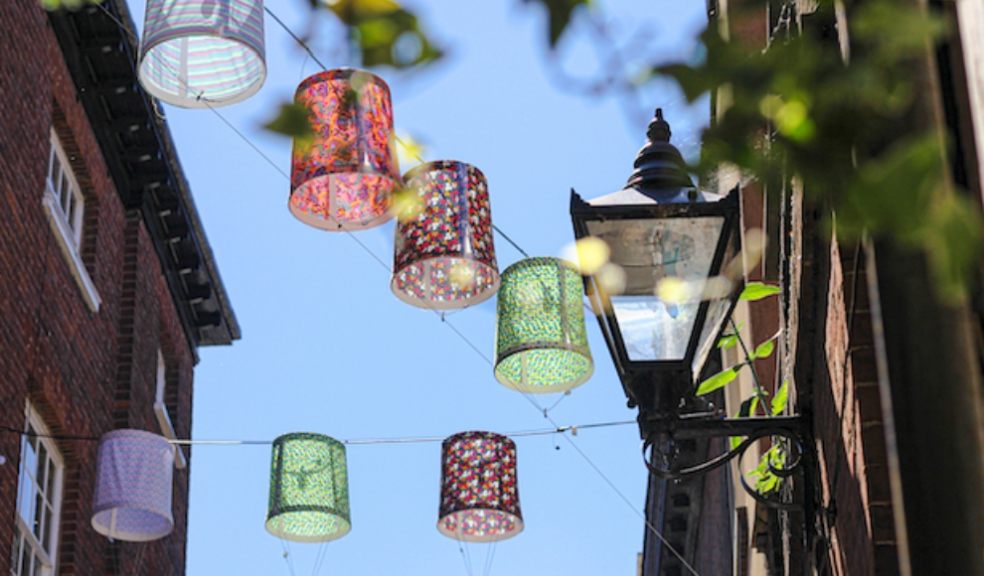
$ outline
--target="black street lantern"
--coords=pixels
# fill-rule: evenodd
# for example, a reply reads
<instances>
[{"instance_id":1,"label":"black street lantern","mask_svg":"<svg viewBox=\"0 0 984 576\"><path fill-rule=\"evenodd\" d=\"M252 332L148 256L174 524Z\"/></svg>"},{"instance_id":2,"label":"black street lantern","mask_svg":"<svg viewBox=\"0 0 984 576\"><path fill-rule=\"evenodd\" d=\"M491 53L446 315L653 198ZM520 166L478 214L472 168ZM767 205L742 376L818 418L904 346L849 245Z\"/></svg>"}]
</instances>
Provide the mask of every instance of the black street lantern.
<instances>
[{"instance_id":1,"label":"black street lantern","mask_svg":"<svg viewBox=\"0 0 984 576\"><path fill-rule=\"evenodd\" d=\"M585 277L587 291L631 403L664 414L675 413L680 399L689 395L733 308L741 288L741 268L731 261L740 253L737 188L725 197L696 189L678 149L669 143L671 131L659 108L648 130L648 140L635 159L635 168L624 189L586 202L572 190L571 211L576 239L594 237L603 240L610 250L610 261L625 272L624 290L614 294L597 275Z\"/></svg>"}]
</instances>

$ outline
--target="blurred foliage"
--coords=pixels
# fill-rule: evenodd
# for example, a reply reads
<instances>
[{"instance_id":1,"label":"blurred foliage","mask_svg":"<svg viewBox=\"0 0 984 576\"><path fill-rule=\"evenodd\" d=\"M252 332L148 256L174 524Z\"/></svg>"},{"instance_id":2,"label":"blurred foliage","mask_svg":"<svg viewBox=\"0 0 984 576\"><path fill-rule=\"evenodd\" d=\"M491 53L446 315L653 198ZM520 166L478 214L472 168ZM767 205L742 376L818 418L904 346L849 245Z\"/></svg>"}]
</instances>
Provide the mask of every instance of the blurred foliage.
<instances>
[{"instance_id":1,"label":"blurred foliage","mask_svg":"<svg viewBox=\"0 0 984 576\"><path fill-rule=\"evenodd\" d=\"M54 11L62 8L73 9L77 9L85 5L101 4L103 0L39 0L40 4L45 10Z\"/></svg>"},{"instance_id":2,"label":"blurred foliage","mask_svg":"<svg viewBox=\"0 0 984 576\"><path fill-rule=\"evenodd\" d=\"M589 5L590 0L522 0L526 4L534 3L542 5L547 10L548 18L548 39L551 49L556 48L561 37L568 26L574 13L581 6Z\"/></svg>"},{"instance_id":3,"label":"blurred foliage","mask_svg":"<svg viewBox=\"0 0 984 576\"><path fill-rule=\"evenodd\" d=\"M394 0L337 0L325 2L310 0L312 7L324 7L335 15L348 30L352 41L359 52L361 65L368 67L388 66L399 69L413 68L426 65L441 59L444 51L438 47L415 14Z\"/></svg>"},{"instance_id":4,"label":"blurred foliage","mask_svg":"<svg viewBox=\"0 0 984 576\"><path fill-rule=\"evenodd\" d=\"M852 240L864 232L925 251L943 297L960 297L980 256L983 226L979 210L947 183L944 147L937 135L914 130L908 118L915 108L919 87L911 70L928 53L927 49L947 31L941 20L918 9L887 0L870 0L859 5L851 17L851 57L845 62L836 43L803 35L774 40L766 51L754 51L738 42L727 42L720 36L717 23L710 24L700 37L706 53L700 62L662 66L654 69L675 79L690 101L723 86L729 106L703 134L703 156L695 170L706 176L729 164L764 182L778 182L790 175L804 182L807 196L827 205L835 212L837 234Z\"/></svg>"}]
</instances>

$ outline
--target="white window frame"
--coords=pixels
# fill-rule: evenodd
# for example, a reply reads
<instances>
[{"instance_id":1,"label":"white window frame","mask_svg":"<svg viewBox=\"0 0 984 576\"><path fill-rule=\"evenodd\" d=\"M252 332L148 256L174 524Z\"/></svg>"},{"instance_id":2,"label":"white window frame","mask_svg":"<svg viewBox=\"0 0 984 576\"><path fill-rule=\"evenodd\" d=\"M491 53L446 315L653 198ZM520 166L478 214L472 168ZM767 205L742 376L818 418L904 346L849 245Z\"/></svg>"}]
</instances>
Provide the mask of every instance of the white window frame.
<instances>
[{"instance_id":1,"label":"white window frame","mask_svg":"<svg viewBox=\"0 0 984 576\"><path fill-rule=\"evenodd\" d=\"M57 571L57 560L63 492L64 468L64 460L57 446L48 436L51 433L29 402L26 408L26 423L37 436L38 445L44 447L51 464L51 473L54 478L48 487L40 487L36 480L37 470L30 472L30 479L25 469L27 445L34 439L27 435L22 436L20 459L18 474L17 500L15 506L15 539L13 543L11 572L11 576L28 576L36 573L42 576L54 576ZM35 507L39 494L51 507L50 525L42 529L42 534L47 533L48 543L42 543L23 517L24 513L21 509L26 480L31 483L32 492L30 496ZM40 571L32 572L30 566L21 566L20 562L24 555L24 546L30 547L29 557L31 563L41 561ZM49 486L54 494L47 494Z\"/></svg>"},{"instance_id":2,"label":"white window frame","mask_svg":"<svg viewBox=\"0 0 984 576\"><path fill-rule=\"evenodd\" d=\"M157 358L156 385L154 408L154 412L163 436L171 440L176 440L177 436L164 399L165 397L167 368L165 359L162 350L158 349ZM184 452L178 445L175 445L175 466L179 469L184 469L187 465L187 461L185 457Z\"/></svg>"},{"instance_id":3,"label":"white window frame","mask_svg":"<svg viewBox=\"0 0 984 576\"><path fill-rule=\"evenodd\" d=\"M43 206L49 222L64 256L68 262L72 273L90 310L97 313L101 304L101 299L89 275L81 258L80 251L84 218L85 198L70 165L69 158L53 128L50 134L50 149L45 180L45 190L43 196Z\"/></svg>"}]
</instances>

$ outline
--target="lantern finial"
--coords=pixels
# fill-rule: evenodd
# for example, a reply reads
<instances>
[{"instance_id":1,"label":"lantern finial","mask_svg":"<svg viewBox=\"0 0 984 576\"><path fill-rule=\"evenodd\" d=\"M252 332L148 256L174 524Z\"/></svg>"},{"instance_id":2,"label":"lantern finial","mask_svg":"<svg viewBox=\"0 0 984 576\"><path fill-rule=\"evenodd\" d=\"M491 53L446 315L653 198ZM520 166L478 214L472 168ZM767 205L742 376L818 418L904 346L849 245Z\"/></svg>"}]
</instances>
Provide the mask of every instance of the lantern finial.
<instances>
[{"instance_id":1,"label":"lantern finial","mask_svg":"<svg viewBox=\"0 0 984 576\"><path fill-rule=\"evenodd\" d=\"M649 125L647 132L648 141L638 154L634 164L635 168L625 188L634 188L647 195L659 200L678 195L680 188L693 188L694 184L689 175L686 164L679 150L669 142L672 134L670 126L663 117L663 108L657 108L653 119Z\"/></svg>"}]
</instances>

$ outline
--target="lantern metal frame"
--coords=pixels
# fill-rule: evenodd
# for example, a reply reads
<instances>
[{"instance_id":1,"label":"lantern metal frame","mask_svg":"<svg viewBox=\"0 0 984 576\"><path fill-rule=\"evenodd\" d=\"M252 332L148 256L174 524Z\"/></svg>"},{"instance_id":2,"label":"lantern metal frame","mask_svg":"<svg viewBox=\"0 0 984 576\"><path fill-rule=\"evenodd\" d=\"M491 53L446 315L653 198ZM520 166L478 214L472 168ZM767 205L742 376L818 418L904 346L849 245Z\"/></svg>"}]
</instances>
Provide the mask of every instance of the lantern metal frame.
<instances>
[{"instance_id":1,"label":"lantern metal frame","mask_svg":"<svg viewBox=\"0 0 984 576\"><path fill-rule=\"evenodd\" d=\"M724 411L695 396L695 384L710 353L697 366L693 364L710 305L710 301L702 300L689 334L686 351L681 360L631 360L613 308L611 297L596 278L589 275L584 278L586 291L619 376L629 407L637 407L644 462L654 476L665 480L701 476L741 457L764 437L780 438L787 442L792 459L781 467L767 463L771 473L784 478L803 470L808 479L816 456L807 420L801 415L729 418ZM592 221L620 221L714 217L724 218L707 277L720 275L729 246L734 246L736 257L741 249L739 189L735 188L719 201L707 201L691 180L679 151L669 143L670 128L663 118L662 110L658 109L648 131L648 141L635 160L635 170L624 189L637 192L653 201L645 203L593 205L582 199L572 188L570 210L575 236L578 240L590 236L588 223ZM731 449L704 462L682 467L674 458L676 440L733 437L745 437ZM800 509L812 505L812 497L808 493L803 506L760 495L742 476L741 485L754 499L771 508ZM711 337L715 343L721 337L739 299L743 281L733 278L725 320ZM649 457L658 453L663 457L658 459Z\"/></svg>"}]
</instances>

